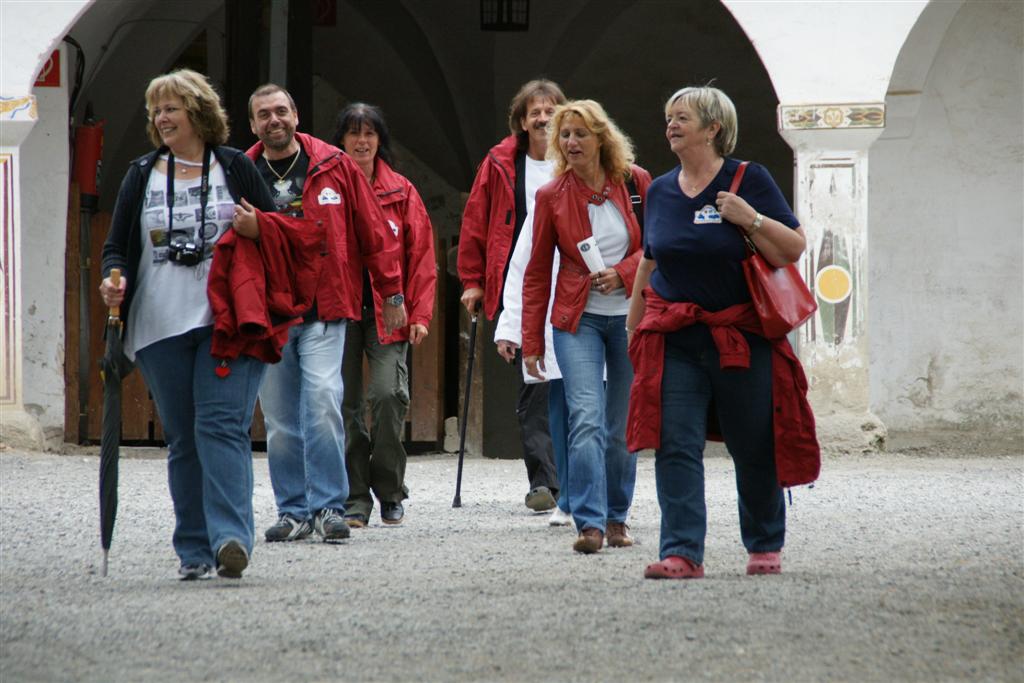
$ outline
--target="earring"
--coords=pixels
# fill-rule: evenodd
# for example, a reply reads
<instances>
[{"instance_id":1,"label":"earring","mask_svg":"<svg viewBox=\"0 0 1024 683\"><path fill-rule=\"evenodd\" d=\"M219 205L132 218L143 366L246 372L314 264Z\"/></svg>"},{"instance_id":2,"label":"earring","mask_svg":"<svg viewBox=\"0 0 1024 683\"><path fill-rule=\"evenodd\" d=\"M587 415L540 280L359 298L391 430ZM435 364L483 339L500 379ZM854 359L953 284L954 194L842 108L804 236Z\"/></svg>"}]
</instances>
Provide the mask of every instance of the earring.
<instances>
[{"instance_id":1,"label":"earring","mask_svg":"<svg viewBox=\"0 0 1024 683\"><path fill-rule=\"evenodd\" d=\"M712 139L708 138L706 140L706 145L710 145L711 144L711 140Z\"/></svg>"}]
</instances>

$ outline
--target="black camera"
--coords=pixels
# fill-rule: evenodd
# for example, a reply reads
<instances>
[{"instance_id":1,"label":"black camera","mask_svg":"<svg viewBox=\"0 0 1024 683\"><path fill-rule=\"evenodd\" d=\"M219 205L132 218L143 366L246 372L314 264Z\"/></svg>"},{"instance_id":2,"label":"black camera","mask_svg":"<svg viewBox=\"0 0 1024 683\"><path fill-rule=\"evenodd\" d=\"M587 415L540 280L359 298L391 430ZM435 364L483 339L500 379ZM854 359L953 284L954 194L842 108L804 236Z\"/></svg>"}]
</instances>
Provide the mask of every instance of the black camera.
<instances>
[{"instance_id":1,"label":"black camera","mask_svg":"<svg viewBox=\"0 0 1024 683\"><path fill-rule=\"evenodd\" d=\"M204 248L202 244L197 244L189 234L185 233L181 233L176 235L171 235L168 246L168 260L178 265L187 266L196 266L202 261Z\"/></svg>"}]
</instances>

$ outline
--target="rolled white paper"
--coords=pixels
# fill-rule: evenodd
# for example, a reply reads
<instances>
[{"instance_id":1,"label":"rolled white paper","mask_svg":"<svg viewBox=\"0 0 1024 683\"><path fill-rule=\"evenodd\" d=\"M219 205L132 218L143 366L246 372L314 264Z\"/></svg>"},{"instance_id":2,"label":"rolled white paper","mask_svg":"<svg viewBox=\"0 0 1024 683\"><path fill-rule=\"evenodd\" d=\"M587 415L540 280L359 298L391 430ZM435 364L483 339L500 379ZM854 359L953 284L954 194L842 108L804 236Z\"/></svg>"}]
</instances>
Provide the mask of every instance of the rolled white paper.
<instances>
[{"instance_id":1,"label":"rolled white paper","mask_svg":"<svg viewBox=\"0 0 1024 683\"><path fill-rule=\"evenodd\" d=\"M595 238L592 236L576 244L590 272L595 273L605 269L605 265Z\"/></svg>"}]
</instances>

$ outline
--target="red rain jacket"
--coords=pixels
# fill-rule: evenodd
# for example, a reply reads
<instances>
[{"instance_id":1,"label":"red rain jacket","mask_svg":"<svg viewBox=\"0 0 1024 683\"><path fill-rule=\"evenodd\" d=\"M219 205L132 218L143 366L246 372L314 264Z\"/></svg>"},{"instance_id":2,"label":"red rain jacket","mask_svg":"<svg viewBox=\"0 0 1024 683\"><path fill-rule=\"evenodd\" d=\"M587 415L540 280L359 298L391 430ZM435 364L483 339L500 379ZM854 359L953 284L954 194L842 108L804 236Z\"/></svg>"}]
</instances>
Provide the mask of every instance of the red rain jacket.
<instances>
[{"instance_id":1,"label":"red rain jacket","mask_svg":"<svg viewBox=\"0 0 1024 683\"><path fill-rule=\"evenodd\" d=\"M325 229L325 259L316 289L317 312L320 320L357 319L361 317L362 278L364 265L369 271L374 290L385 296L401 293L402 281L398 254L399 242L388 226L366 177L354 162L339 149L310 135L296 132L295 136L311 160L302 195L303 218L280 217L298 226L309 220ZM245 152L255 163L263 153L263 143L259 142Z\"/></svg>"},{"instance_id":2,"label":"red rain jacket","mask_svg":"<svg viewBox=\"0 0 1024 683\"><path fill-rule=\"evenodd\" d=\"M515 162L518 140L517 136L509 135L491 149L479 167L464 210L459 239L457 266L463 289L480 288L484 290L483 309L488 319L493 319L500 305L504 279L504 272L512 247L512 241L516 223L514 190L515 186Z\"/></svg>"},{"instance_id":3,"label":"red rain jacket","mask_svg":"<svg viewBox=\"0 0 1024 683\"><path fill-rule=\"evenodd\" d=\"M378 157L375 163L375 178L373 189L390 229L400 241L398 256L404 279L404 292L409 324L420 324L429 328L433 313L437 272L432 225L422 200L411 182ZM383 296L376 290L373 295L378 336L382 344L409 339L409 326L392 331L391 335L385 335L382 313Z\"/></svg>"}]
</instances>

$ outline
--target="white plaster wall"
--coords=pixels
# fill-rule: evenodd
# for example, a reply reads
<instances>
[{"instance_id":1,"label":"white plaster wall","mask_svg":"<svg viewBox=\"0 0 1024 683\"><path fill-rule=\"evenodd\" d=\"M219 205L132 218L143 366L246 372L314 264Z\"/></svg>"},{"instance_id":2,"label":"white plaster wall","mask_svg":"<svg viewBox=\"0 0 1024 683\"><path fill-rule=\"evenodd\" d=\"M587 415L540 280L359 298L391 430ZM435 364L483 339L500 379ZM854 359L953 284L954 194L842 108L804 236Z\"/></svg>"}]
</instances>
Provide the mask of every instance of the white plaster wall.
<instances>
[{"instance_id":1,"label":"white plaster wall","mask_svg":"<svg viewBox=\"0 0 1024 683\"><path fill-rule=\"evenodd\" d=\"M1024 4L1013 2L965 2L944 35L919 97L916 116L887 132L870 150L870 339L872 408L891 428L906 429L934 426L1021 428L1024 349L1022 338L1022 270L1024 213L1022 209L1024 105Z\"/></svg>"},{"instance_id":2,"label":"white plaster wall","mask_svg":"<svg viewBox=\"0 0 1024 683\"><path fill-rule=\"evenodd\" d=\"M780 101L787 104L873 102L882 101L900 46L929 0L843 0L830 2L779 0L722 0L743 27L768 70Z\"/></svg>"},{"instance_id":3,"label":"white plaster wall","mask_svg":"<svg viewBox=\"0 0 1024 683\"><path fill-rule=\"evenodd\" d=\"M29 93L37 73L43 62L57 46L66 30L93 0L1 0L0 5L0 90L0 95L15 96Z\"/></svg>"},{"instance_id":4,"label":"white plaster wall","mask_svg":"<svg viewBox=\"0 0 1024 683\"><path fill-rule=\"evenodd\" d=\"M63 441L65 404L64 356L65 348L64 297L67 208L69 172L67 52L61 49L61 88L39 87L31 91L36 95L39 119L21 146L21 252L22 274L23 403L25 411L37 418L47 440Z\"/></svg>"}]
</instances>

